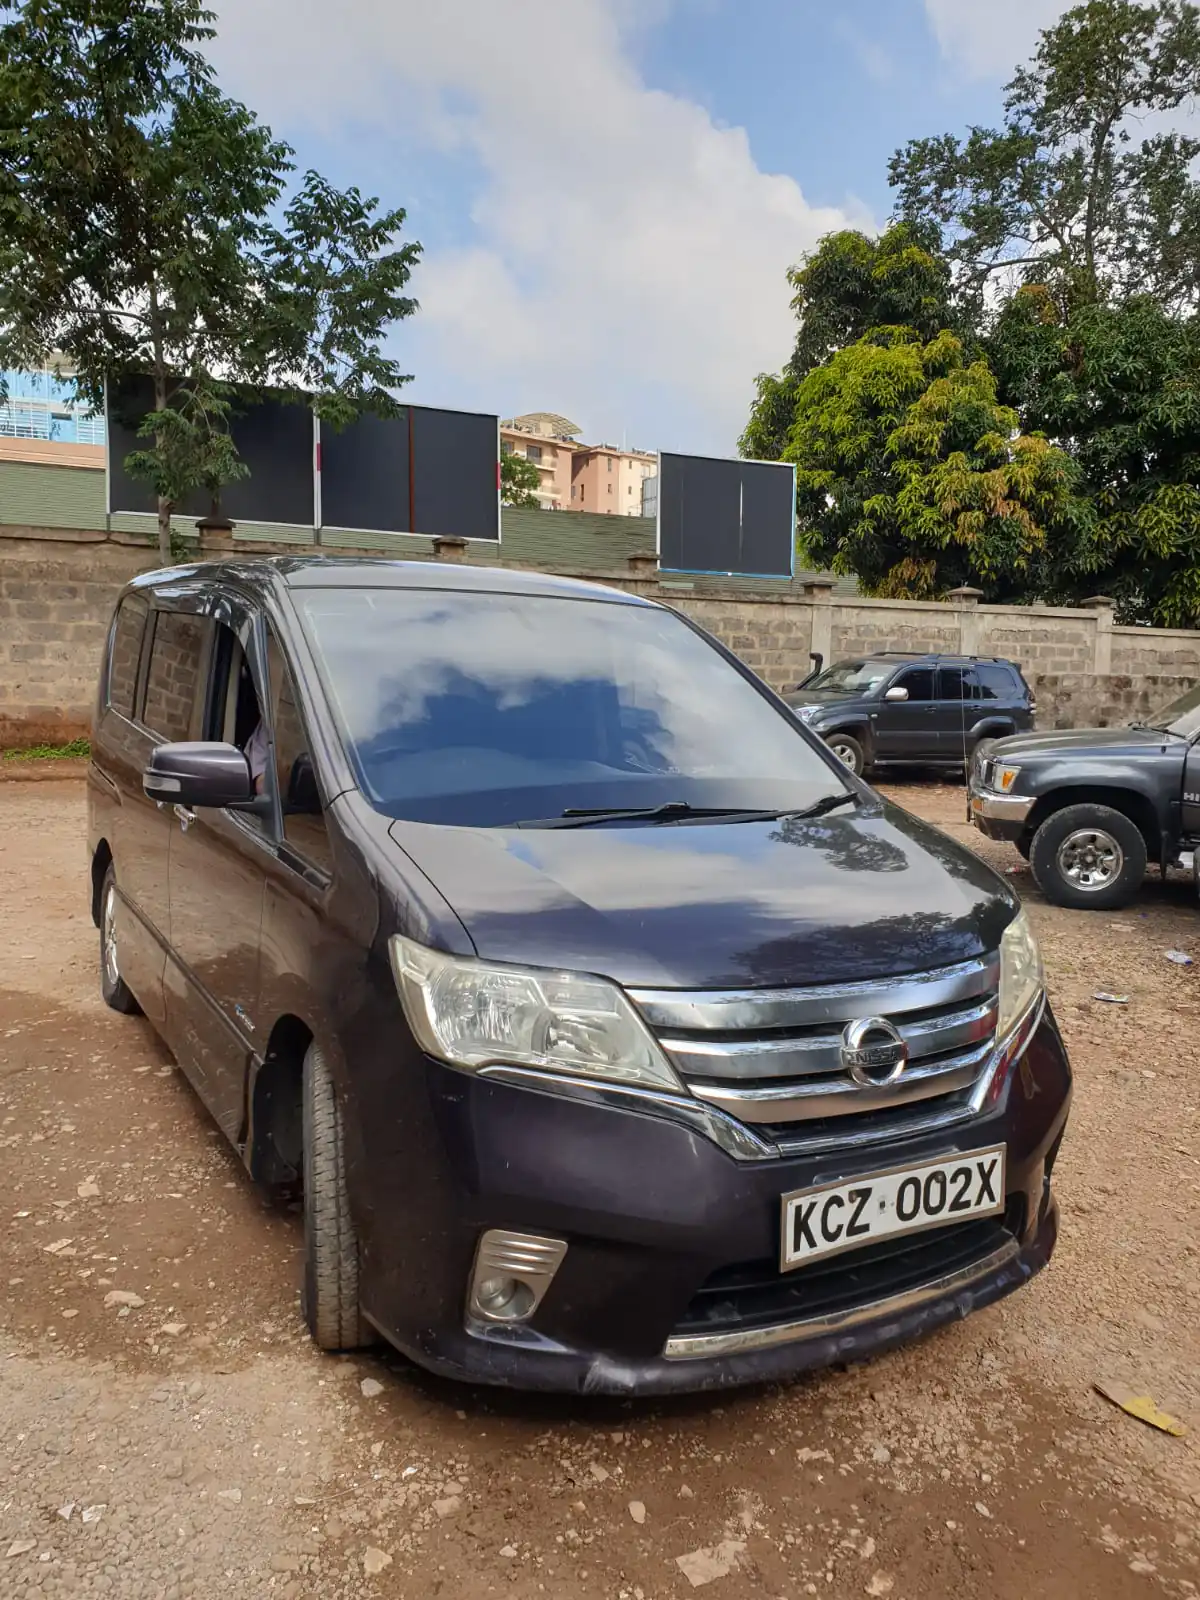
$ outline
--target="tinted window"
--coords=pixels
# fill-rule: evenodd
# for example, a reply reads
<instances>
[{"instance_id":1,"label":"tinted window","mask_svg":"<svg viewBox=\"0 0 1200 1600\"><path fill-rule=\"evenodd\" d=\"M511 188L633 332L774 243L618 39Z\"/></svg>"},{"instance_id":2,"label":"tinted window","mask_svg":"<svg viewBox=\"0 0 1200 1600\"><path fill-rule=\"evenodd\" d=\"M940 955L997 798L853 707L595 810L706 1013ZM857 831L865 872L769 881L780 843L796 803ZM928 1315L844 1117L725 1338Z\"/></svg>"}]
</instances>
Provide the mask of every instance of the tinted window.
<instances>
[{"instance_id":1,"label":"tinted window","mask_svg":"<svg viewBox=\"0 0 1200 1600\"><path fill-rule=\"evenodd\" d=\"M1024 698L1015 681L1015 676L1010 669L995 663L981 663L974 668L975 698L982 700L1001 700L1008 701Z\"/></svg>"},{"instance_id":2,"label":"tinted window","mask_svg":"<svg viewBox=\"0 0 1200 1600\"><path fill-rule=\"evenodd\" d=\"M306 789L310 797L317 794L307 736L292 676L273 636L269 644L269 665L276 777L283 815L284 835L288 843L311 862L328 870L332 870L332 856L323 813L300 809Z\"/></svg>"},{"instance_id":3,"label":"tinted window","mask_svg":"<svg viewBox=\"0 0 1200 1600\"><path fill-rule=\"evenodd\" d=\"M930 667L908 668L895 679L893 687L905 687L910 701L932 701L935 697L935 671Z\"/></svg>"},{"instance_id":4,"label":"tinted window","mask_svg":"<svg viewBox=\"0 0 1200 1600\"><path fill-rule=\"evenodd\" d=\"M658 608L553 597L443 591L342 589L302 592L296 595L363 791L378 808L396 817L486 826L559 816L568 807L657 806L672 801L711 806L802 807L839 789L839 783L798 727L678 616Z\"/></svg>"},{"instance_id":5,"label":"tinted window","mask_svg":"<svg viewBox=\"0 0 1200 1600\"><path fill-rule=\"evenodd\" d=\"M955 701L968 700L972 698L972 681L970 668L962 666L942 666L937 670L938 699Z\"/></svg>"},{"instance_id":6,"label":"tinted window","mask_svg":"<svg viewBox=\"0 0 1200 1600\"><path fill-rule=\"evenodd\" d=\"M113 631L108 681L108 703L116 711L130 719L134 714L139 664L148 606L146 599L132 594L120 604Z\"/></svg>"},{"instance_id":7,"label":"tinted window","mask_svg":"<svg viewBox=\"0 0 1200 1600\"><path fill-rule=\"evenodd\" d=\"M187 740L192 727L197 683L200 677L204 644L212 625L207 619L184 613L158 612L155 620L143 718L149 728L168 742Z\"/></svg>"}]
</instances>

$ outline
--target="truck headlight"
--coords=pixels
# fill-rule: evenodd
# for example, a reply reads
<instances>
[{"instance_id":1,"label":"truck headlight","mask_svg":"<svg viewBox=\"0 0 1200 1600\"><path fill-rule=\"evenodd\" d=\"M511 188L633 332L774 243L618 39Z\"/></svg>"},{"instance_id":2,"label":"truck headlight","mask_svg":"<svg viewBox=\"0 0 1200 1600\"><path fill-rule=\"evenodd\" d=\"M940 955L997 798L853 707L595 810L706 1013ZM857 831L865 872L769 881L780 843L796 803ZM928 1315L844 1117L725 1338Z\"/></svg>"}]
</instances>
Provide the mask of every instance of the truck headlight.
<instances>
[{"instance_id":1,"label":"truck headlight","mask_svg":"<svg viewBox=\"0 0 1200 1600\"><path fill-rule=\"evenodd\" d=\"M993 769L992 787L1003 794L1011 791L1021 770L1019 766L997 762Z\"/></svg>"},{"instance_id":2,"label":"truck headlight","mask_svg":"<svg viewBox=\"0 0 1200 1600\"><path fill-rule=\"evenodd\" d=\"M390 958L404 1010L419 1045L432 1057L474 1070L492 1064L513 1064L684 1094L685 1090L652 1035L623 992L607 980L593 976L533 968L510 967L449 955L397 935L390 942Z\"/></svg>"},{"instance_id":3,"label":"truck headlight","mask_svg":"<svg viewBox=\"0 0 1200 1600\"><path fill-rule=\"evenodd\" d=\"M1005 930L1001 940L1000 951L1001 962L997 1030L997 1041L1002 1044L1026 1015L1044 987L1044 971L1039 948L1025 911L1021 910Z\"/></svg>"}]
</instances>

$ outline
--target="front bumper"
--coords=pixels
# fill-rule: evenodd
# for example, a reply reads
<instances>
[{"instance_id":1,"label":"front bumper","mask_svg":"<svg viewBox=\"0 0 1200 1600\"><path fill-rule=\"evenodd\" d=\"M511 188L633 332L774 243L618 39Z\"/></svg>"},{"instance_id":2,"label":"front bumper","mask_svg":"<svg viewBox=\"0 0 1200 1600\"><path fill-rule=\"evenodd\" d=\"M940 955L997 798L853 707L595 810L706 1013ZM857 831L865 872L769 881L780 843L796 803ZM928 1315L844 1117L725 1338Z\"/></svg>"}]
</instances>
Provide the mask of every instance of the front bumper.
<instances>
[{"instance_id":1,"label":"front bumper","mask_svg":"<svg viewBox=\"0 0 1200 1600\"><path fill-rule=\"evenodd\" d=\"M629 1395L696 1391L785 1378L812 1368L867 1356L956 1320L1016 1289L1047 1263L1058 1231L1049 1175L1070 1107L1070 1071L1056 1026L1048 1010L996 1104L968 1124L859 1149L752 1163L735 1161L695 1129L634 1111L581 1103L423 1063L427 1129L402 1128L393 1108L361 1106L352 1194L360 1231L364 1312L380 1332L421 1366L458 1379L538 1390ZM1007 1145L1007 1233L991 1233L976 1259L964 1260L949 1228L946 1259L935 1244L922 1280L882 1294L853 1251L838 1259L836 1309L804 1314L804 1269L786 1276L791 1314L770 1322L697 1322L695 1299L714 1277L778 1258L781 1195L863 1173L1000 1143ZM496 1227L568 1240L568 1252L530 1328L467 1328L464 1313L468 1277L480 1233Z\"/></svg>"},{"instance_id":2,"label":"front bumper","mask_svg":"<svg viewBox=\"0 0 1200 1600\"><path fill-rule=\"evenodd\" d=\"M967 815L968 821L987 837L1015 842L1023 836L1028 817L1035 803L1034 797L1005 794L972 786L969 791Z\"/></svg>"}]
</instances>

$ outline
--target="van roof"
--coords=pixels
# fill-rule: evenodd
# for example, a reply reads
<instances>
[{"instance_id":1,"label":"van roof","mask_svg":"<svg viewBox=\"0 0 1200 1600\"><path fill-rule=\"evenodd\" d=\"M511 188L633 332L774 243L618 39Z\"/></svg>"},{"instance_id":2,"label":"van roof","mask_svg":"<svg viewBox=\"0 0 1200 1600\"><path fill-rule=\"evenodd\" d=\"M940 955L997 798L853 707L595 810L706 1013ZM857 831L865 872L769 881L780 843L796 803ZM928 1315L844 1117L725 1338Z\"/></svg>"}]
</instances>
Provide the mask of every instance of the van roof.
<instances>
[{"instance_id":1,"label":"van roof","mask_svg":"<svg viewBox=\"0 0 1200 1600\"><path fill-rule=\"evenodd\" d=\"M270 587L281 583L290 589L312 589L360 587L434 590L574 598L653 607L653 601L596 583L520 569L478 566L440 561L410 561L373 558L287 555L211 561L149 572L134 580L133 587L157 588L176 582L200 580L235 583L243 587Z\"/></svg>"}]
</instances>

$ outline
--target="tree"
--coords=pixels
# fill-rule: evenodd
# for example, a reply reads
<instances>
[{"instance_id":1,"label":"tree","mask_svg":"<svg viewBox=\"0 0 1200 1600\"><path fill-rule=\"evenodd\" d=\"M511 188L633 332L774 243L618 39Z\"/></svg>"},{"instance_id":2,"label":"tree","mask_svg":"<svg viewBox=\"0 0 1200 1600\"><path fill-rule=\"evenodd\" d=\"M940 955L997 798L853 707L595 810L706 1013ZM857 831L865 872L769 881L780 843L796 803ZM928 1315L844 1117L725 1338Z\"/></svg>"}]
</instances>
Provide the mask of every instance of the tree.
<instances>
[{"instance_id":1,"label":"tree","mask_svg":"<svg viewBox=\"0 0 1200 1600\"><path fill-rule=\"evenodd\" d=\"M536 492L540 483L540 476L536 464L514 451L506 450L501 455L501 495L503 504L516 507L537 508L540 504Z\"/></svg>"},{"instance_id":2,"label":"tree","mask_svg":"<svg viewBox=\"0 0 1200 1600\"><path fill-rule=\"evenodd\" d=\"M757 397L738 448L745 458L780 459L793 419L797 390L804 377L837 350L868 335L873 328L900 325L910 326L928 340L944 327L958 327L958 317L951 304L951 276L948 263L937 251L937 228L900 222L889 227L878 239L849 229L826 236L802 264L789 270L788 279L794 290L792 305L800 323L792 356L781 375L761 374L757 380Z\"/></svg>"},{"instance_id":3,"label":"tree","mask_svg":"<svg viewBox=\"0 0 1200 1600\"><path fill-rule=\"evenodd\" d=\"M1094 513L1072 565L1049 564L1046 573L1047 598L1067 602L1098 591L1114 596L1123 620L1192 627L1200 625L1200 318L1175 318L1145 297L1112 306L1084 304L1066 319L1045 287L1030 287L1017 294L999 317L991 343L992 359L1005 393L1020 408L1027 425L1043 430L1067 447L1081 468Z\"/></svg>"},{"instance_id":4,"label":"tree","mask_svg":"<svg viewBox=\"0 0 1200 1600\"><path fill-rule=\"evenodd\" d=\"M1067 315L1079 304L1147 294L1168 310L1194 309L1200 296L1200 188L1195 169L1200 139L1162 125L1200 92L1200 10L1188 0L1136 4L1129 0L1088 0L1041 34L1033 59L1008 85L1002 129L973 128L964 140L951 134L913 140L892 158L889 179L898 192L897 215L915 225L943 230L957 285L975 316L988 305L988 284L998 274L1048 286Z\"/></svg>"},{"instance_id":5,"label":"tree","mask_svg":"<svg viewBox=\"0 0 1200 1600\"><path fill-rule=\"evenodd\" d=\"M1066 454L1039 435L1021 434L1016 413L998 403L994 376L984 360L966 362L962 342L947 330L925 343L909 329L895 327L839 351L802 381L785 458L796 462L802 554L810 564L856 574L868 593L929 599L964 582L984 586L994 599L1024 596L1037 586L1050 530L1074 543L1074 522L1086 522L1086 511L1074 498L1076 470Z\"/></svg>"},{"instance_id":6,"label":"tree","mask_svg":"<svg viewBox=\"0 0 1200 1600\"><path fill-rule=\"evenodd\" d=\"M312 387L318 409L341 424L363 407L394 410L392 391L407 379L381 351L386 327L417 308L402 292L420 246L395 246L404 211L377 212L378 201L335 190L311 172L276 224L293 153L243 106L220 93L202 48L214 36L213 15L197 0L0 0L0 366L33 365L55 348L67 351L78 370L78 392L99 406L107 381L121 388L149 374L153 393L147 449L135 452L130 464L156 488L162 558L169 559L171 515L184 485L205 484L214 494L237 473L228 429L230 385L269 382Z\"/></svg>"}]
</instances>

